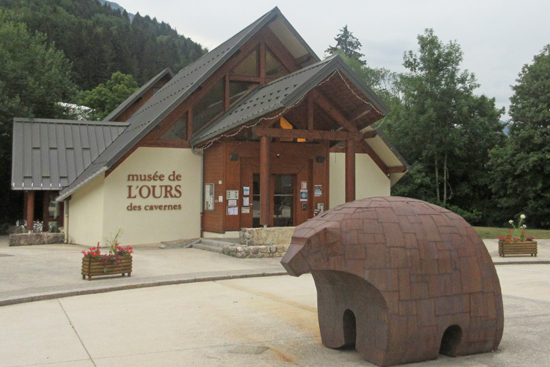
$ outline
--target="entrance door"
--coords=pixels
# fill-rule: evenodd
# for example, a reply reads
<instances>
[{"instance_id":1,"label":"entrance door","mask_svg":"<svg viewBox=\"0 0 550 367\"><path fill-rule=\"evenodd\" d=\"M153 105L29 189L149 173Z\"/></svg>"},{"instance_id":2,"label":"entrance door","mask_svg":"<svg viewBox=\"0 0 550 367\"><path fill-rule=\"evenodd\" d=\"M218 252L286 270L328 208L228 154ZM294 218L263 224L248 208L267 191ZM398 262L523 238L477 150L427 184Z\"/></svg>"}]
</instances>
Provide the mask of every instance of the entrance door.
<instances>
[{"instance_id":1,"label":"entrance door","mask_svg":"<svg viewBox=\"0 0 550 367\"><path fill-rule=\"evenodd\" d=\"M271 194L272 201L271 205L273 209L272 214L272 226L276 227L293 226L294 222L294 175L273 175L271 182L272 191ZM253 227L260 227L260 174L253 174L253 201L252 205L253 209Z\"/></svg>"},{"instance_id":2,"label":"entrance door","mask_svg":"<svg viewBox=\"0 0 550 367\"><path fill-rule=\"evenodd\" d=\"M294 179L293 175L273 175L273 189L274 193L273 206L273 226L276 227L293 226L293 214L294 192Z\"/></svg>"}]
</instances>

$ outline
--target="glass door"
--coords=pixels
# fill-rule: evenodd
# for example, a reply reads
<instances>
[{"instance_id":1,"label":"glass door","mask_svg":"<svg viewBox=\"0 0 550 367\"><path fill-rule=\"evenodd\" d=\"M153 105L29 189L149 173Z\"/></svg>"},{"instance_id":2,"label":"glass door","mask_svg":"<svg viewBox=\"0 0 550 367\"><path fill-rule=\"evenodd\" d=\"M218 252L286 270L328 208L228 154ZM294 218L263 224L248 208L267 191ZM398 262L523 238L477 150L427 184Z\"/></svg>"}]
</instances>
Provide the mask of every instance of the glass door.
<instances>
[{"instance_id":1,"label":"glass door","mask_svg":"<svg viewBox=\"0 0 550 367\"><path fill-rule=\"evenodd\" d=\"M293 226L293 213L294 191L294 180L292 175L274 175L273 186L274 193L273 210L273 226L278 227Z\"/></svg>"},{"instance_id":2,"label":"glass door","mask_svg":"<svg viewBox=\"0 0 550 367\"><path fill-rule=\"evenodd\" d=\"M294 208L294 175L272 175L272 188L273 226L275 227L294 226L294 221L293 220L294 216L293 212ZM253 215L253 227L261 227L260 222L260 174L253 174L253 181L252 205Z\"/></svg>"}]
</instances>

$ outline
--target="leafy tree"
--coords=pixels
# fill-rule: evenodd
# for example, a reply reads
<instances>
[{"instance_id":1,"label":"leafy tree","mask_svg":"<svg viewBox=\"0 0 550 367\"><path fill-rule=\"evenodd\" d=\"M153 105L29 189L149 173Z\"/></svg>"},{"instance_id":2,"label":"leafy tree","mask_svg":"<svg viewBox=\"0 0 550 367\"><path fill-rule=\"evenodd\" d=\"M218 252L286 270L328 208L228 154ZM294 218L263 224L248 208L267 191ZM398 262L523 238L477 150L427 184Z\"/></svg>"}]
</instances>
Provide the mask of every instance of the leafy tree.
<instances>
[{"instance_id":1,"label":"leafy tree","mask_svg":"<svg viewBox=\"0 0 550 367\"><path fill-rule=\"evenodd\" d=\"M78 104L92 108L94 112L91 117L98 120L102 120L112 111L138 89L138 86L132 75L128 75L117 72L112 75L110 80L105 83L102 83L92 90L81 92L78 97Z\"/></svg>"},{"instance_id":2,"label":"leafy tree","mask_svg":"<svg viewBox=\"0 0 550 367\"><path fill-rule=\"evenodd\" d=\"M46 42L46 37L41 33L31 34L25 24L13 21L14 16L9 12L0 9L0 165L0 202L4 203L4 209L0 215L0 222L13 221L15 217L21 216L22 203L19 196L11 195L10 184L13 117L24 117L61 118L65 116L65 110L58 102L71 100L76 92L70 77L71 71L71 64L65 57L63 52L55 49L54 45Z\"/></svg>"},{"instance_id":3,"label":"leafy tree","mask_svg":"<svg viewBox=\"0 0 550 367\"><path fill-rule=\"evenodd\" d=\"M331 55L333 55L339 51L342 51L344 55L350 59L355 60L364 65L367 63L359 59L365 55L359 52L362 46L360 42L348 29L347 25L342 29L340 29L340 33L334 38L336 42L336 46L330 46L325 52Z\"/></svg>"},{"instance_id":4,"label":"leafy tree","mask_svg":"<svg viewBox=\"0 0 550 367\"><path fill-rule=\"evenodd\" d=\"M484 208L479 205L489 190L485 166L488 156L487 150L503 139L502 126L498 121L502 111L495 108L495 100L482 96L476 96L472 93L478 86L474 75L459 68L463 55L459 45L452 41L447 44L442 43L430 28L424 34L418 36L419 53L408 52L404 53L404 65L410 72L400 75L395 84L397 90L391 103L392 111L381 124L391 140L413 168L394 188L394 194L414 197L446 206L455 205L469 212L473 221L483 221L481 212Z\"/></svg>"},{"instance_id":5,"label":"leafy tree","mask_svg":"<svg viewBox=\"0 0 550 367\"><path fill-rule=\"evenodd\" d=\"M132 74L141 86L166 67L177 71L203 55L205 51L201 45L179 34L167 24L137 13L131 22L127 12L122 12L93 0L0 0L0 7L9 9L17 15L17 20L26 24L29 30L44 33L50 42L55 42L57 48L63 50L66 56L73 64L73 79L82 90L89 90L107 81L114 72L119 71L125 74Z\"/></svg>"},{"instance_id":6,"label":"leafy tree","mask_svg":"<svg viewBox=\"0 0 550 367\"><path fill-rule=\"evenodd\" d=\"M389 104L398 92L396 88L396 83L400 76L396 73L384 68L370 68L365 61L350 58L344 54L343 50L337 50L333 53L341 56L344 61L355 73L361 80L383 99Z\"/></svg>"},{"instance_id":7,"label":"leafy tree","mask_svg":"<svg viewBox=\"0 0 550 367\"><path fill-rule=\"evenodd\" d=\"M515 93L511 98L510 113L511 119L509 127L510 136L505 143L494 148L490 151L491 186L503 215L500 219L502 223L521 214L526 214L529 225L540 228L550 228L550 45L546 45L540 53L534 57L533 63L524 65L518 77L516 86L511 86Z\"/></svg>"}]
</instances>

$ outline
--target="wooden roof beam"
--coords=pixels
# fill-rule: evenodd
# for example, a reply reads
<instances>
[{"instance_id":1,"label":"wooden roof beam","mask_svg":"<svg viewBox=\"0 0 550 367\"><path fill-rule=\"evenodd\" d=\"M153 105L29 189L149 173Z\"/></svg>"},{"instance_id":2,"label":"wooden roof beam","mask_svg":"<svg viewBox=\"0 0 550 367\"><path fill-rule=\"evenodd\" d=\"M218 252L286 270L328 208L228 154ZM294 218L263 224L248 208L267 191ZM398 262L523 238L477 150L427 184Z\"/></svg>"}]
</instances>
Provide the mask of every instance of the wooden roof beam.
<instances>
[{"instance_id":1,"label":"wooden roof beam","mask_svg":"<svg viewBox=\"0 0 550 367\"><path fill-rule=\"evenodd\" d=\"M312 57L309 53L307 54L302 56L295 59L294 62L295 65L301 67L302 64L307 62L312 59Z\"/></svg>"},{"instance_id":2,"label":"wooden roof beam","mask_svg":"<svg viewBox=\"0 0 550 367\"><path fill-rule=\"evenodd\" d=\"M393 167L388 167L388 174L395 173L405 173L407 170L408 169L404 166L397 166Z\"/></svg>"},{"instance_id":3,"label":"wooden roof beam","mask_svg":"<svg viewBox=\"0 0 550 367\"><path fill-rule=\"evenodd\" d=\"M374 162L382 171L386 176L390 173L387 166L368 144L365 140L360 140L359 144L363 149L371 158Z\"/></svg>"},{"instance_id":4,"label":"wooden roof beam","mask_svg":"<svg viewBox=\"0 0 550 367\"><path fill-rule=\"evenodd\" d=\"M366 115L373 109L372 106L365 104L352 112L349 117L349 121L353 122L365 116Z\"/></svg>"},{"instance_id":5,"label":"wooden roof beam","mask_svg":"<svg viewBox=\"0 0 550 367\"><path fill-rule=\"evenodd\" d=\"M346 118L344 114L327 98L319 92L315 90L312 90L311 93L315 103L333 119L347 130L351 132L358 132L358 128Z\"/></svg>"},{"instance_id":6,"label":"wooden roof beam","mask_svg":"<svg viewBox=\"0 0 550 367\"><path fill-rule=\"evenodd\" d=\"M364 137L362 133L358 132L336 131L305 130L299 129L281 129L260 127L256 127L254 131L259 136L268 136L274 138L308 139L313 140L345 140L362 141Z\"/></svg>"}]
</instances>

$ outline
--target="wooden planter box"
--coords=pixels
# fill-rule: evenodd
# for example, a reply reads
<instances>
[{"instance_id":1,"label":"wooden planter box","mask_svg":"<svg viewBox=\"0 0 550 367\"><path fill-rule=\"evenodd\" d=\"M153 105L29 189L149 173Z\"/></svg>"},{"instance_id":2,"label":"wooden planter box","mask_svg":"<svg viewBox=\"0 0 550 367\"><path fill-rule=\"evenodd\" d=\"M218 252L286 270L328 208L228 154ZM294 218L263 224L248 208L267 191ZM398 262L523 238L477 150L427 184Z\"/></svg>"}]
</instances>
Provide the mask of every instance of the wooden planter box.
<instances>
[{"instance_id":1,"label":"wooden planter box","mask_svg":"<svg viewBox=\"0 0 550 367\"><path fill-rule=\"evenodd\" d=\"M507 242L500 240L498 248L499 256L504 257L507 255L526 255L537 256L537 241L515 241Z\"/></svg>"},{"instance_id":2,"label":"wooden planter box","mask_svg":"<svg viewBox=\"0 0 550 367\"><path fill-rule=\"evenodd\" d=\"M132 255L121 257L118 263L114 262L108 262L104 263L100 260L83 257L82 268L82 276L85 280L87 275L89 281L94 276L101 276L106 275L121 274L123 277L126 273L130 278L132 270Z\"/></svg>"}]
</instances>

